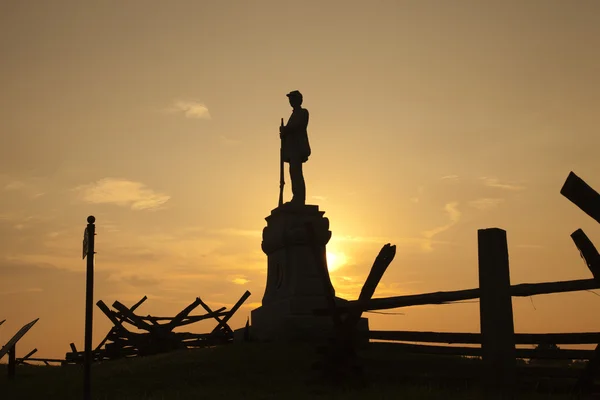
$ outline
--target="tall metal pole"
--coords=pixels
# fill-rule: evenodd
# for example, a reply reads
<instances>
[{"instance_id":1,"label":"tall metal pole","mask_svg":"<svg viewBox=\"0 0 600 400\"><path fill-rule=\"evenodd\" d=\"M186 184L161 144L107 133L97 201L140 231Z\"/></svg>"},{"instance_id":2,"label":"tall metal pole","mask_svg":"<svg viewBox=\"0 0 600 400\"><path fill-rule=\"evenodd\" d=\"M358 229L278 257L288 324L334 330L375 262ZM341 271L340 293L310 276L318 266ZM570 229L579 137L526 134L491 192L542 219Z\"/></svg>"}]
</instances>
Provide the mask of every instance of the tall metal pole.
<instances>
[{"instance_id":1,"label":"tall metal pole","mask_svg":"<svg viewBox=\"0 0 600 400\"><path fill-rule=\"evenodd\" d=\"M93 360L92 347L92 332L93 310L94 267L95 221L95 216L89 216L87 219L88 224L84 234L83 258L87 257L86 284L85 328L85 333L84 372L84 400L91 400L91 365Z\"/></svg>"}]
</instances>

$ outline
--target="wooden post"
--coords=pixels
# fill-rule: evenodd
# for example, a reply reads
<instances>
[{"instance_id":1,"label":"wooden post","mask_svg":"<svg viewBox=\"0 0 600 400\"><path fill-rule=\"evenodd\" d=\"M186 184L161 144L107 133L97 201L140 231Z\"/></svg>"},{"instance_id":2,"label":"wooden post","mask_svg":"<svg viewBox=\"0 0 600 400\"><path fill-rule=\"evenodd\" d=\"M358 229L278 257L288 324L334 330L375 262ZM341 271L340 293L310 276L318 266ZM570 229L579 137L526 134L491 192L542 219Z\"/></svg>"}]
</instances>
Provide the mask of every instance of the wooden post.
<instances>
[{"instance_id":1,"label":"wooden post","mask_svg":"<svg viewBox=\"0 0 600 400\"><path fill-rule=\"evenodd\" d=\"M84 359L84 400L91 400L91 366L93 358L92 347L92 332L93 310L93 297L94 275L95 241L95 217L90 215L87 219L88 224L86 228L84 236L83 257L87 256L86 277L86 299L85 310Z\"/></svg>"},{"instance_id":2,"label":"wooden post","mask_svg":"<svg viewBox=\"0 0 600 400\"><path fill-rule=\"evenodd\" d=\"M571 237L579 251L583 259L593 275L595 280L600 283L600 255L594 245L584 232L580 228L571 234ZM593 388L595 379L600 369L600 344L598 344L594 350L594 354L587 364L579 380L578 385L585 394L588 394Z\"/></svg>"},{"instance_id":3,"label":"wooden post","mask_svg":"<svg viewBox=\"0 0 600 400\"><path fill-rule=\"evenodd\" d=\"M10 349L8 352L9 359L8 360L8 379L10 380L14 379L14 378L16 374L16 342Z\"/></svg>"},{"instance_id":4,"label":"wooden post","mask_svg":"<svg viewBox=\"0 0 600 400\"><path fill-rule=\"evenodd\" d=\"M218 326L214 328L211 332L211 334L215 334L221 327L222 326L226 326L229 320L242 305L247 299L251 294L248 290L247 290L238 301L231 309L227 314L220 322Z\"/></svg>"},{"instance_id":5,"label":"wooden post","mask_svg":"<svg viewBox=\"0 0 600 400\"><path fill-rule=\"evenodd\" d=\"M510 278L507 239L506 231L498 228L478 229L479 284L480 288L480 320L483 360L486 370L487 385L492 390L507 393L511 392L515 384L516 355L511 293L510 292Z\"/></svg>"},{"instance_id":6,"label":"wooden post","mask_svg":"<svg viewBox=\"0 0 600 400\"><path fill-rule=\"evenodd\" d=\"M600 194L592 188L582 179L572 172L570 172L560 192L565 197L577 206L583 211L600 223Z\"/></svg>"}]
</instances>

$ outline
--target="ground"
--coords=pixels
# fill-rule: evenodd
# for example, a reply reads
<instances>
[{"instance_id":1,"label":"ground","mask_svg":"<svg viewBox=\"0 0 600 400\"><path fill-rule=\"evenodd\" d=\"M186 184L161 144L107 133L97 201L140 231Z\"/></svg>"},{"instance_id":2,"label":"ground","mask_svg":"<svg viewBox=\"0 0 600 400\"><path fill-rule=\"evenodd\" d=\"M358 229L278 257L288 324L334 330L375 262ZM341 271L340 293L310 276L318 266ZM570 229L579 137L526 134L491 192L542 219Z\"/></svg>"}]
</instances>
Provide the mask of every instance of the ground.
<instances>
[{"instance_id":1,"label":"ground","mask_svg":"<svg viewBox=\"0 0 600 400\"><path fill-rule=\"evenodd\" d=\"M370 350L365 370L370 384L366 387L337 387L316 381L320 374L310 366L319 358L314 345L281 345L248 343L224 346L107 362L93 366L93 399L104 400L171 399L175 400L212 398L233 399L386 399L476 399L485 398L481 390L456 374L459 371L473 375L480 369L478 361L444 357L411 356L395 354L384 347ZM82 386L83 372L81 366L50 367L42 366L18 366L16 378L8 383L5 372L0 377L0 399L82 399ZM446 382L432 384L422 371L446 372ZM550 398L549 393L546 389L542 394L524 393L519 398ZM570 398L565 395L555 395L551 398Z\"/></svg>"}]
</instances>

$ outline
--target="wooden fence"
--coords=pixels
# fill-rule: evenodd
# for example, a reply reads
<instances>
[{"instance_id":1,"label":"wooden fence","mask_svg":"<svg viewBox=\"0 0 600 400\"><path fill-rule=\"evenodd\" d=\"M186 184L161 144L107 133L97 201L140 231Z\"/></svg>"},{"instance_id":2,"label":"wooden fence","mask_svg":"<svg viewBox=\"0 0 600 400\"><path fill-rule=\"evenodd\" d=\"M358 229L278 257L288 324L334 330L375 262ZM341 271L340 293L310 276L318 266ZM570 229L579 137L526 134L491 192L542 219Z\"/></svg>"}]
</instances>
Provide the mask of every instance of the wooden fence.
<instances>
[{"instance_id":1,"label":"wooden fence","mask_svg":"<svg viewBox=\"0 0 600 400\"><path fill-rule=\"evenodd\" d=\"M385 246L376 260L364 285L358 300L350 301L343 306L332 305L327 309L314 310L316 315L332 315L336 332L330 356L328 368L343 370L349 359L355 359L351 338L355 333L356 323L362 312L432 304L447 304L459 301L479 299L481 333L455 333L400 331L370 331L368 337L372 340L396 342L396 346L413 353L446 354L482 357L484 371L483 377L487 387L499 391L512 391L518 378L516 364L518 358L589 360L579 377L578 384L580 389L587 391L591 388L600 365L600 332L535 334L514 332L512 298L544 294L573 292L600 288L600 255L592 243L581 229L574 232L571 237L592 274L593 279L511 285L506 231L498 228L478 230L479 288L463 290L371 299L378 282L395 255L395 247ZM560 193L600 223L600 195L571 171ZM534 345L579 344L597 344L596 350L546 349L515 348L524 344ZM444 343L478 345L474 347L464 347L412 344L399 342ZM322 259L323 268L327 268L325 259ZM351 354L343 357L339 354Z\"/></svg>"},{"instance_id":2,"label":"wooden fence","mask_svg":"<svg viewBox=\"0 0 600 400\"><path fill-rule=\"evenodd\" d=\"M99 308L114 325L104 338L97 346L93 352L93 360L100 361L155 354L181 349L197 348L232 343L234 333L227 323L230 319L249 297L251 293L247 290L228 312L225 307L213 310L198 297L193 302L174 317L141 316L133 312L147 300L146 296L129 308L118 301L113 302L113 311L101 300L96 303ZM217 326L209 333L201 333L175 332L174 329L208 319L215 319ZM65 354L65 364L77 364L83 362L84 358L83 352L77 350L74 343L70 343L71 351ZM189 315L197 306L202 306L206 313L201 315ZM134 332L126 328L126 323L142 333Z\"/></svg>"},{"instance_id":3,"label":"wooden fence","mask_svg":"<svg viewBox=\"0 0 600 400\"><path fill-rule=\"evenodd\" d=\"M16 358L16 345L22 338L37 322L40 319L38 318L23 326L5 345L0 348L0 361L7 353L9 358L7 368L8 375L8 379L14 379L16 372L16 365L23 361ZM29 357L37 351L37 349L33 349L25 358ZM5 321L4 319L0 324L1 326Z\"/></svg>"}]
</instances>

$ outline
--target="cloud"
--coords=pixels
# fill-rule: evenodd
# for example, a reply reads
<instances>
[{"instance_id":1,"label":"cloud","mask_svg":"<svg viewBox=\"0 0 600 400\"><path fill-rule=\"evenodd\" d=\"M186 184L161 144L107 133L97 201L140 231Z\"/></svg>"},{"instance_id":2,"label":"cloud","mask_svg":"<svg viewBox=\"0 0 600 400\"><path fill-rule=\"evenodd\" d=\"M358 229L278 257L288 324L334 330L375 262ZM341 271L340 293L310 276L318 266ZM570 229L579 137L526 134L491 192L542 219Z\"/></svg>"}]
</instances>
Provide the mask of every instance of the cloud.
<instances>
[{"instance_id":1,"label":"cloud","mask_svg":"<svg viewBox=\"0 0 600 400\"><path fill-rule=\"evenodd\" d=\"M484 185L490 187L502 189L506 190L515 191L524 190L525 188L526 187L507 183L503 183L499 181L499 180L495 178L481 177L480 180L482 180Z\"/></svg>"},{"instance_id":2,"label":"cloud","mask_svg":"<svg viewBox=\"0 0 600 400\"><path fill-rule=\"evenodd\" d=\"M456 202L445 204L444 209L448 214L450 222L446 224L432 229L427 231L423 232L423 236L429 239L436 235L443 232L447 230L459 222L461 216L461 212L457 209L458 203Z\"/></svg>"},{"instance_id":3,"label":"cloud","mask_svg":"<svg viewBox=\"0 0 600 400\"><path fill-rule=\"evenodd\" d=\"M94 183L80 186L73 190L79 192L81 199L86 202L96 204L114 204L120 206L130 207L133 210L150 210L157 209L164 205L171 197L162 193L158 193L146 187L144 184L123 179L105 178Z\"/></svg>"},{"instance_id":4,"label":"cloud","mask_svg":"<svg viewBox=\"0 0 600 400\"><path fill-rule=\"evenodd\" d=\"M457 175L447 175L440 178L441 180L446 181L453 183L457 183L459 180L459 176Z\"/></svg>"},{"instance_id":5,"label":"cloud","mask_svg":"<svg viewBox=\"0 0 600 400\"><path fill-rule=\"evenodd\" d=\"M36 293L43 292L44 290L40 288L34 287L33 288L29 288L19 289L14 290L0 291L0 295L10 295L19 294L32 293Z\"/></svg>"},{"instance_id":6,"label":"cloud","mask_svg":"<svg viewBox=\"0 0 600 400\"><path fill-rule=\"evenodd\" d=\"M4 190L9 191L15 191L22 190L28 187L24 182L18 181L12 181L5 185Z\"/></svg>"},{"instance_id":7,"label":"cloud","mask_svg":"<svg viewBox=\"0 0 600 400\"><path fill-rule=\"evenodd\" d=\"M205 104L199 102L191 101L180 100L175 102L172 106L167 109L167 112L172 113L183 113L186 118L207 119L207 120L211 119L209 111Z\"/></svg>"},{"instance_id":8,"label":"cloud","mask_svg":"<svg viewBox=\"0 0 600 400\"><path fill-rule=\"evenodd\" d=\"M486 210L497 207L500 203L504 202L504 199L500 198L481 198L479 199L473 200L468 202L468 206L481 210Z\"/></svg>"},{"instance_id":9,"label":"cloud","mask_svg":"<svg viewBox=\"0 0 600 400\"><path fill-rule=\"evenodd\" d=\"M344 236L334 235L331 239L330 243L341 242L349 242L370 244L374 244L382 246L387 243L390 243L399 246L398 252L399 251L410 249L416 249L427 252L432 251L432 244L450 244L446 241L436 240L432 240L432 238L422 237L374 237L354 236L346 235Z\"/></svg>"},{"instance_id":10,"label":"cloud","mask_svg":"<svg viewBox=\"0 0 600 400\"><path fill-rule=\"evenodd\" d=\"M42 196L46 193L38 189L37 185L18 180L12 180L4 185L4 190L8 192L19 192L23 193L27 195L32 199L34 199Z\"/></svg>"},{"instance_id":11,"label":"cloud","mask_svg":"<svg viewBox=\"0 0 600 400\"><path fill-rule=\"evenodd\" d=\"M312 199L320 201L324 201L328 199L327 198L326 196L314 195L310 197L312 198Z\"/></svg>"},{"instance_id":12,"label":"cloud","mask_svg":"<svg viewBox=\"0 0 600 400\"><path fill-rule=\"evenodd\" d=\"M231 281L234 283L240 285L244 285L250 282L250 281L244 278L236 278Z\"/></svg>"}]
</instances>

